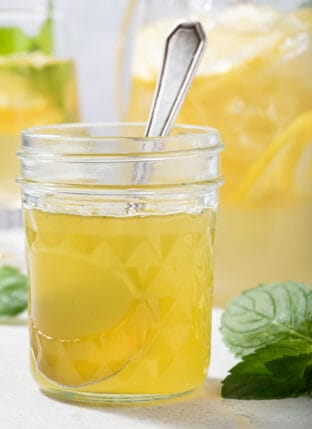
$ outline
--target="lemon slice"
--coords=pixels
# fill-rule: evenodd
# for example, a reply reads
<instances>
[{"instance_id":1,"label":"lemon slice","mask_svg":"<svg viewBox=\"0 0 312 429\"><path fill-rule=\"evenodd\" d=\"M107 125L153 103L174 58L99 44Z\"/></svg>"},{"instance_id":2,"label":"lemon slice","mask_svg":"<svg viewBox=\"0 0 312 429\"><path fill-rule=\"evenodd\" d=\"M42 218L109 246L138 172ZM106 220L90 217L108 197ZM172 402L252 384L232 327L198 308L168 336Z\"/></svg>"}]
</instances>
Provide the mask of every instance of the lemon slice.
<instances>
[{"instance_id":1,"label":"lemon slice","mask_svg":"<svg viewBox=\"0 0 312 429\"><path fill-rule=\"evenodd\" d=\"M235 195L235 201L250 200L258 200L279 195L290 195L300 197L312 194L312 111L308 111L294 120L285 130L276 137L268 147L263 155L252 167L241 183Z\"/></svg>"}]
</instances>

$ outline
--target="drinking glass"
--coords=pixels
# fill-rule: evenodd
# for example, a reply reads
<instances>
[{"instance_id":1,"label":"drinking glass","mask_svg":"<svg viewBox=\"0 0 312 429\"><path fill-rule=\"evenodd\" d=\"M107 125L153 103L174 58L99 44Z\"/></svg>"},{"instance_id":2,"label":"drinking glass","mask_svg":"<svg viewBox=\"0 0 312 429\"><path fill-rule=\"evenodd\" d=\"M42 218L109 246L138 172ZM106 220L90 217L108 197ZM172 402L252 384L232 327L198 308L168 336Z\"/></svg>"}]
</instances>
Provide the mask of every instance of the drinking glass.
<instances>
[{"instance_id":1,"label":"drinking glass","mask_svg":"<svg viewBox=\"0 0 312 429\"><path fill-rule=\"evenodd\" d=\"M74 63L68 52L66 36L61 15L54 9L51 1L39 0L0 0L0 226L1 234L0 253L4 259L9 256L6 247L12 247L10 243L16 241L15 234L12 241L9 229L20 225L20 202L19 191L15 181L18 174L18 162L16 158L16 153L19 147L21 129L32 126L63 122L74 122L78 120L78 107L76 87L76 76Z\"/></svg>"}]
</instances>

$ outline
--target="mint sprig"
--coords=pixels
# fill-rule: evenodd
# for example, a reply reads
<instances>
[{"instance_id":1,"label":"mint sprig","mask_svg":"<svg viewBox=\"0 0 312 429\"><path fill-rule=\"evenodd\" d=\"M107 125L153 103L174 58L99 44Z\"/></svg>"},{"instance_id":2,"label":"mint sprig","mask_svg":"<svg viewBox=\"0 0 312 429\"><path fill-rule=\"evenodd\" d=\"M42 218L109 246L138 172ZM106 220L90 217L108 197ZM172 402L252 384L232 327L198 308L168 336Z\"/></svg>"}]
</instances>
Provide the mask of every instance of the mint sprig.
<instances>
[{"instance_id":1,"label":"mint sprig","mask_svg":"<svg viewBox=\"0 0 312 429\"><path fill-rule=\"evenodd\" d=\"M238 356L243 356L243 360L231 369L228 375L222 383L222 396L227 398L246 399L276 399L312 393L312 290L303 284L291 282L268 285L261 285L256 288L244 292L232 300L226 308L222 318L222 325L221 329L226 345Z\"/></svg>"},{"instance_id":2,"label":"mint sprig","mask_svg":"<svg viewBox=\"0 0 312 429\"><path fill-rule=\"evenodd\" d=\"M14 53L22 53L29 52L33 50L32 44L32 39L25 35L21 29L17 28L13 28L9 27L7 28L3 27L5 28L0 28L0 55L8 55Z\"/></svg>"},{"instance_id":3,"label":"mint sprig","mask_svg":"<svg viewBox=\"0 0 312 429\"><path fill-rule=\"evenodd\" d=\"M52 15L53 11L52 2L49 2L48 15L46 19L43 23L37 35L33 37L26 35L20 28L12 27L4 27L0 28L0 55L23 54L39 51L50 56L53 52L53 22Z\"/></svg>"},{"instance_id":4,"label":"mint sprig","mask_svg":"<svg viewBox=\"0 0 312 429\"><path fill-rule=\"evenodd\" d=\"M28 292L28 283L27 279L18 269L8 266L2 266L0 269L0 318L2 317L15 316L23 311L27 308Z\"/></svg>"},{"instance_id":5,"label":"mint sprig","mask_svg":"<svg viewBox=\"0 0 312 429\"><path fill-rule=\"evenodd\" d=\"M259 349L255 352L243 358L243 361L239 363L230 370L230 375L223 380L222 393L223 397L239 399L278 399L292 396L294 397L309 392L311 386L308 375L310 366L312 369L312 344L302 340L282 340L266 346Z\"/></svg>"},{"instance_id":6,"label":"mint sprig","mask_svg":"<svg viewBox=\"0 0 312 429\"><path fill-rule=\"evenodd\" d=\"M48 55L52 54L53 50L53 22L51 17L50 17L46 19L46 20L43 24L38 34L37 38L35 38L34 43L34 49L42 52Z\"/></svg>"},{"instance_id":7,"label":"mint sprig","mask_svg":"<svg viewBox=\"0 0 312 429\"><path fill-rule=\"evenodd\" d=\"M36 49L50 56L53 52L53 17L52 19L53 13L53 0L49 0L47 5L48 9L48 14L47 18L42 25L38 34L37 38L34 39L34 45Z\"/></svg>"},{"instance_id":8,"label":"mint sprig","mask_svg":"<svg viewBox=\"0 0 312 429\"><path fill-rule=\"evenodd\" d=\"M245 291L230 302L226 308L222 318L222 323L221 330L225 342L231 351L237 356L243 356L252 352L259 348L276 341L291 338L298 339L302 339L312 343L312 290L306 285L289 281L284 283L267 285L261 285L256 288Z\"/></svg>"}]
</instances>

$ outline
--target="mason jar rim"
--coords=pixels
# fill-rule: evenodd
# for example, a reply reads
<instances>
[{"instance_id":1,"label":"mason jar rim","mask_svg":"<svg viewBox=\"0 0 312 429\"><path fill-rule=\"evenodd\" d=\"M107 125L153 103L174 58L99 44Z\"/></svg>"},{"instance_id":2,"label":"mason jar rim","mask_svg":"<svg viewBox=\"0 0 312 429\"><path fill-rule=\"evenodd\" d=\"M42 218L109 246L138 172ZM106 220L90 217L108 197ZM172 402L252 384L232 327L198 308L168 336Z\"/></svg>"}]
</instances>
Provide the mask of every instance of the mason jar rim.
<instances>
[{"instance_id":1,"label":"mason jar rim","mask_svg":"<svg viewBox=\"0 0 312 429\"><path fill-rule=\"evenodd\" d=\"M146 124L143 122L103 122L91 123L52 124L52 125L32 127L22 131L22 150L17 154L20 156L34 154L38 153L42 154L64 155L68 154L73 155L89 155L93 153L103 155L114 155L112 148L107 146L109 142L114 143L126 143L135 142L141 145L145 143L153 143L153 149L144 148L140 151L144 153L155 153L160 152L164 153L198 149L222 150L223 145L221 141L219 132L215 128L199 125L176 124L173 129L177 134L167 136L147 137L136 135L118 135L99 133L99 131L116 127L131 129L141 127L143 132ZM115 150L119 154L126 155L141 152L135 149L125 152L121 146ZM187 148L177 147L180 142L189 140L197 143ZM77 135L78 131L90 133L87 135ZM166 141L166 148L159 149ZM92 141L97 146L92 149ZM66 143L71 143L65 148ZM50 145L53 141L54 145Z\"/></svg>"},{"instance_id":2,"label":"mason jar rim","mask_svg":"<svg viewBox=\"0 0 312 429\"><path fill-rule=\"evenodd\" d=\"M22 149L17 155L21 160L21 176L16 181L21 185L24 204L34 207L38 207L44 211L79 213L99 213L112 216L119 216L126 204L128 215L145 215L159 213L171 213L201 210L205 207L216 207L218 189L222 182L219 169L220 152L223 146L216 130L202 126L176 125L172 132L181 134L154 138L137 137L144 134L145 123L122 123L118 122L99 124L71 124L32 128L23 132ZM122 132L128 137L119 137ZM111 136L107 135L107 130L111 130Z\"/></svg>"}]
</instances>

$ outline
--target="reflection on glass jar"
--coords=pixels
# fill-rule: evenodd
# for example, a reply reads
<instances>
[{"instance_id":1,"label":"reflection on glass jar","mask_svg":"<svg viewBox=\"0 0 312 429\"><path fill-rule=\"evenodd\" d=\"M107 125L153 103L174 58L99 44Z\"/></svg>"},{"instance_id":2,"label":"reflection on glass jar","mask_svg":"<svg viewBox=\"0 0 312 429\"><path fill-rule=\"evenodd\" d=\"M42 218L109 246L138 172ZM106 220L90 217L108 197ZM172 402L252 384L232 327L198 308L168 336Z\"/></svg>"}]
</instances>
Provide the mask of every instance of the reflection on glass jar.
<instances>
[{"instance_id":1,"label":"reflection on glass jar","mask_svg":"<svg viewBox=\"0 0 312 429\"><path fill-rule=\"evenodd\" d=\"M43 0L39 1L0 0L0 149L0 212L4 214L0 219L0 227L6 227L12 224L12 212L19 207L19 193L15 181L18 174L18 162L16 158L16 153L19 147L20 133L25 127L62 122L72 122L78 120L78 109L74 63L68 56L63 35L61 18L53 9L52 2Z\"/></svg>"},{"instance_id":2,"label":"reflection on glass jar","mask_svg":"<svg viewBox=\"0 0 312 429\"><path fill-rule=\"evenodd\" d=\"M312 284L312 241L306 237L312 237L312 49L312 9L310 2L292 1L221 1L199 2L189 0L184 2L170 1L141 1L137 16L140 23L137 27L132 52L130 97L126 115L129 120L146 120L159 68L165 36L175 24L177 19L200 19L207 33L208 46L203 60L179 118L179 122L198 124L208 124L220 130L225 146L222 163L225 185L222 190L218 233L216 239L216 280L215 303L221 306L241 290L255 286L261 282L273 282L291 279Z\"/></svg>"},{"instance_id":3,"label":"reflection on glass jar","mask_svg":"<svg viewBox=\"0 0 312 429\"><path fill-rule=\"evenodd\" d=\"M155 138L159 152L146 151L150 139L136 137L144 134L144 126L114 124L99 126L66 126L32 129L24 133L22 158L22 188L27 260L30 283L29 323L31 342L31 358L33 374L41 389L48 394L62 399L86 402L128 402L170 398L199 387L205 380L209 363L213 276L215 221L219 183L219 154L222 147L216 131L202 127L175 127L173 137ZM137 169L148 172L140 184L134 183Z\"/></svg>"}]
</instances>

